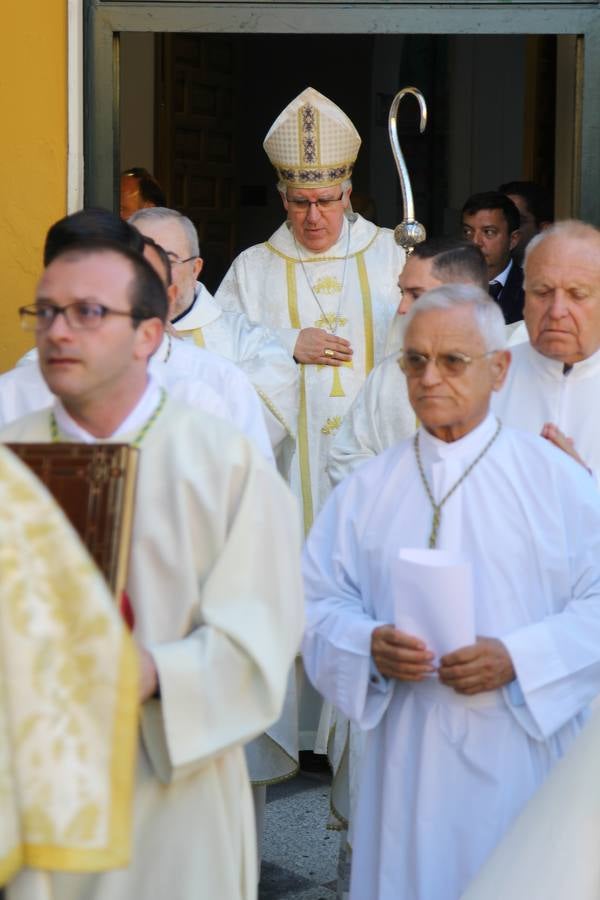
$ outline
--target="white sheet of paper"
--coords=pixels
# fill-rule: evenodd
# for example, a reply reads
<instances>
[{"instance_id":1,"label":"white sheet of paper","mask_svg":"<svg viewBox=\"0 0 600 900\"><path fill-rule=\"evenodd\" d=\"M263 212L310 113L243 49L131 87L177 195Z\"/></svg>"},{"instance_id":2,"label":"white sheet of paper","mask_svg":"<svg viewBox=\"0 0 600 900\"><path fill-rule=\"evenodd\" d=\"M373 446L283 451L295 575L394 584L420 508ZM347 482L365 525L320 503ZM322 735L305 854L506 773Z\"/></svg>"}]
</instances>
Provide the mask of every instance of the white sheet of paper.
<instances>
[{"instance_id":1,"label":"white sheet of paper","mask_svg":"<svg viewBox=\"0 0 600 900\"><path fill-rule=\"evenodd\" d=\"M435 664L440 656L475 642L475 621L472 572L470 564L458 554L432 549L402 549L392 564L393 594L396 628L423 640L436 657Z\"/></svg>"}]
</instances>

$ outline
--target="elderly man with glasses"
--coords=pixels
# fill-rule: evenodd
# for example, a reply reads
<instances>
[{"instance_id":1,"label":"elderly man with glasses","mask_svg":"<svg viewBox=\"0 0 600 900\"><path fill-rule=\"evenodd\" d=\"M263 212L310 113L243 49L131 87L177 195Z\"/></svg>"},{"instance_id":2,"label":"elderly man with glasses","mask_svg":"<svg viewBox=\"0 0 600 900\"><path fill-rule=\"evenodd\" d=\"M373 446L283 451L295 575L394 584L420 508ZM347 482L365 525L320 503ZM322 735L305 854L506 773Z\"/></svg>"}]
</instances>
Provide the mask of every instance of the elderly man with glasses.
<instances>
[{"instance_id":1,"label":"elderly man with glasses","mask_svg":"<svg viewBox=\"0 0 600 900\"><path fill-rule=\"evenodd\" d=\"M449 284L424 294L408 313L402 359L411 405L421 425L415 434L362 465L338 487L315 522L305 552L307 627L304 643L305 666L316 687L367 733L354 826L351 900L456 900L518 813L583 726L589 703L600 690L600 498L584 469L541 437L510 429L490 412L490 396L502 387L510 362L501 310L480 287Z\"/></svg>"},{"instance_id":2,"label":"elderly man with glasses","mask_svg":"<svg viewBox=\"0 0 600 900\"><path fill-rule=\"evenodd\" d=\"M171 324L178 336L193 346L204 348L233 362L242 370L254 387L260 400L271 442L281 473L287 477L294 448L298 401L298 377L295 365L284 347L270 330L249 320L245 313L224 311L198 279L203 268L197 231L190 219L173 209L158 207L137 211L128 221L143 234L152 239L167 252L171 263L175 296L169 314Z\"/></svg>"}]
</instances>

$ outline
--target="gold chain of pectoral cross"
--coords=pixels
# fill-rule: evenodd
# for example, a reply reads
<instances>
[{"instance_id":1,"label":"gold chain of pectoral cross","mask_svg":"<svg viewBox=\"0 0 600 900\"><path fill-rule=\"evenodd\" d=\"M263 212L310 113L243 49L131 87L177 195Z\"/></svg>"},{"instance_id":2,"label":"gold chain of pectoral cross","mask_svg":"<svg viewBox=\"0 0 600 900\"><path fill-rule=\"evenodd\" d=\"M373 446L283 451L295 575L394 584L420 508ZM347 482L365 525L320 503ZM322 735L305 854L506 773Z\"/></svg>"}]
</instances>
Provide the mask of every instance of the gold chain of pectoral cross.
<instances>
[{"instance_id":1,"label":"gold chain of pectoral cross","mask_svg":"<svg viewBox=\"0 0 600 900\"><path fill-rule=\"evenodd\" d=\"M433 521L428 544L429 548L436 548L441 518L442 508L450 497L467 477L476 465L488 451L498 436L502 426L501 422L497 418L497 427L494 434L479 454L471 463L456 482L448 491L438 504L435 501L425 474L421 460L419 442L419 431L415 434L413 442L416 460L421 478L427 495L433 509Z\"/></svg>"},{"instance_id":2,"label":"gold chain of pectoral cross","mask_svg":"<svg viewBox=\"0 0 600 900\"><path fill-rule=\"evenodd\" d=\"M339 315L343 298L345 284L350 244L351 231L350 222L347 223L348 232L341 285L337 313L333 315L325 313L314 287L308 275L300 249L293 231L292 235L297 254L298 259L307 284L325 322L327 323L331 334L335 335L340 321ZM329 324L331 320L334 324Z\"/></svg>"}]
</instances>

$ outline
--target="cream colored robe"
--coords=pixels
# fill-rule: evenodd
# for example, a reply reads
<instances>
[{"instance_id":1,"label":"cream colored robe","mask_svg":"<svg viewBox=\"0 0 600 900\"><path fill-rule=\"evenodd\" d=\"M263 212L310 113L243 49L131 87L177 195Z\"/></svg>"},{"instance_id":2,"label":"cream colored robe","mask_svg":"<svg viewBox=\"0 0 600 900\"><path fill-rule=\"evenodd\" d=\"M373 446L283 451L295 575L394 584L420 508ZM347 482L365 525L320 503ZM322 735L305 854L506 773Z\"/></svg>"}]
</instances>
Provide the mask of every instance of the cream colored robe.
<instances>
[{"instance_id":1,"label":"cream colored robe","mask_svg":"<svg viewBox=\"0 0 600 900\"><path fill-rule=\"evenodd\" d=\"M300 406L297 434L297 449L292 465L291 487L302 500L305 531L331 490L325 467L331 443L351 402L374 365L382 358L387 331L399 301L397 279L404 262L404 252L395 242L393 234L357 216L353 224L345 218L339 240L325 253L312 256L303 251L304 270L299 261L298 249L286 224L282 225L266 243L249 248L236 259L214 297L224 309L245 312L250 319L273 328L292 356L299 331L305 327L329 328L337 326L336 335L349 340L354 350L352 365L338 368L306 364L300 367ZM349 251L344 284L344 259L348 245ZM320 309L310 285L319 299Z\"/></svg>"},{"instance_id":2,"label":"cream colored robe","mask_svg":"<svg viewBox=\"0 0 600 900\"><path fill-rule=\"evenodd\" d=\"M256 896L256 867L253 810L242 745L264 731L280 714L289 669L297 649L302 627L302 599L298 557L299 539L295 502L280 477L247 440L222 420L180 407L170 399L142 442L128 591L135 616L135 636L151 650L159 673L161 699L144 703L135 798L134 853L130 867L99 876L43 875L27 870L12 883L7 900L250 900ZM46 409L17 422L2 431L3 440L49 440L49 413Z\"/></svg>"},{"instance_id":3,"label":"cream colored robe","mask_svg":"<svg viewBox=\"0 0 600 900\"><path fill-rule=\"evenodd\" d=\"M598 763L600 751L600 712L596 712L562 760L560 760L538 792L533 797L462 896L461 900L573 900L598 900L600 893L600 782L598 776Z\"/></svg>"},{"instance_id":4,"label":"cream colored robe","mask_svg":"<svg viewBox=\"0 0 600 900\"><path fill-rule=\"evenodd\" d=\"M287 477L295 443L295 431L298 412L298 378L297 367L284 347L270 330L260 325L250 322L246 315L238 312L225 312L216 302L204 285L198 283L193 304L182 317L172 323L179 336L184 339L232 361L242 370L254 387L262 401L266 424L280 472Z\"/></svg>"}]
</instances>

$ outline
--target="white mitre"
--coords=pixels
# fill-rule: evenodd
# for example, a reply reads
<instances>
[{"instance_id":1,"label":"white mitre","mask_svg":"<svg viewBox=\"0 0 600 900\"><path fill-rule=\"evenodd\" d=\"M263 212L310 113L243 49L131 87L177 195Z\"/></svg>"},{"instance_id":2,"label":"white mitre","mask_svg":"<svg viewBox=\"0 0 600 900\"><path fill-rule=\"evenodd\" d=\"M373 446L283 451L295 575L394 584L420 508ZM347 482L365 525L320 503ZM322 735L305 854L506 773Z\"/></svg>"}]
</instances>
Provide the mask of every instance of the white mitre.
<instances>
[{"instance_id":1,"label":"white mitre","mask_svg":"<svg viewBox=\"0 0 600 900\"><path fill-rule=\"evenodd\" d=\"M328 187L340 183L350 177L361 143L361 138L348 116L334 103L311 87L305 90L288 105L273 123L264 141L263 146L280 180L290 187L299 188Z\"/></svg>"}]
</instances>

